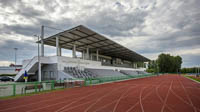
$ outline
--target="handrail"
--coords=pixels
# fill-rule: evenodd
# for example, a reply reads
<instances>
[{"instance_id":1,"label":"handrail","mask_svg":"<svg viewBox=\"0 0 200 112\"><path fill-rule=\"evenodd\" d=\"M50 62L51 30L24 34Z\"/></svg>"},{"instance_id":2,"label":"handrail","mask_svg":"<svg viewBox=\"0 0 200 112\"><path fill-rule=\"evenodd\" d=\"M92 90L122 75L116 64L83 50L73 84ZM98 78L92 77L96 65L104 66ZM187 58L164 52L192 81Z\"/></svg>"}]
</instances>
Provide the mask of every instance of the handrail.
<instances>
[{"instance_id":1,"label":"handrail","mask_svg":"<svg viewBox=\"0 0 200 112\"><path fill-rule=\"evenodd\" d=\"M29 64L25 64L27 65L22 69L24 69L37 57L39 56L36 56L32 58L28 63Z\"/></svg>"},{"instance_id":2,"label":"handrail","mask_svg":"<svg viewBox=\"0 0 200 112\"><path fill-rule=\"evenodd\" d=\"M34 61L37 56L33 57L26 65L26 66L21 69L15 77L14 79L17 80L20 78L23 73L21 72L24 72L29 65L33 62L33 59Z\"/></svg>"}]
</instances>

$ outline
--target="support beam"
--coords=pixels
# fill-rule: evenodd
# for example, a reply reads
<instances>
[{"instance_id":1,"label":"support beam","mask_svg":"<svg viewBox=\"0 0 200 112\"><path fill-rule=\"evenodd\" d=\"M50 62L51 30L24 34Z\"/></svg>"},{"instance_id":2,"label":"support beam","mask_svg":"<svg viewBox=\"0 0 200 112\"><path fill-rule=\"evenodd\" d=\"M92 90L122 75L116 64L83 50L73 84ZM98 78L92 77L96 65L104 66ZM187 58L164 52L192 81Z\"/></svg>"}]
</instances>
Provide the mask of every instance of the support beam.
<instances>
[{"instance_id":1,"label":"support beam","mask_svg":"<svg viewBox=\"0 0 200 112\"><path fill-rule=\"evenodd\" d=\"M72 52L73 58L76 58L76 40L73 44L73 48Z\"/></svg>"},{"instance_id":2,"label":"support beam","mask_svg":"<svg viewBox=\"0 0 200 112\"><path fill-rule=\"evenodd\" d=\"M96 60L99 61L99 50L97 48L96 53Z\"/></svg>"},{"instance_id":3,"label":"support beam","mask_svg":"<svg viewBox=\"0 0 200 112\"><path fill-rule=\"evenodd\" d=\"M86 52L86 59L89 60L89 47L87 47Z\"/></svg>"},{"instance_id":4,"label":"support beam","mask_svg":"<svg viewBox=\"0 0 200 112\"><path fill-rule=\"evenodd\" d=\"M100 42L103 42L107 40L108 39L103 39L105 40L101 40L94 42L89 43L86 45L93 45L97 43L100 44ZM78 46L76 47L78 48L86 46L84 45L80 45Z\"/></svg>"},{"instance_id":5,"label":"support beam","mask_svg":"<svg viewBox=\"0 0 200 112\"><path fill-rule=\"evenodd\" d=\"M90 56L90 60L93 60L93 54L91 52Z\"/></svg>"},{"instance_id":6,"label":"support beam","mask_svg":"<svg viewBox=\"0 0 200 112\"><path fill-rule=\"evenodd\" d=\"M59 45L59 37L56 37L56 54L57 56L61 56L61 49Z\"/></svg>"},{"instance_id":7,"label":"support beam","mask_svg":"<svg viewBox=\"0 0 200 112\"><path fill-rule=\"evenodd\" d=\"M85 59L85 51L83 49L82 54L82 59Z\"/></svg>"},{"instance_id":8,"label":"support beam","mask_svg":"<svg viewBox=\"0 0 200 112\"><path fill-rule=\"evenodd\" d=\"M71 42L78 41L83 40L83 39L91 37L96 35L96 33L82 37L81 36L76 34L72 32L68 32L71 34L75 36L76 36L80 37L76 39L69 38L71 39L73 39L67 42L63 43L64 44L73 43ZM65 36L63 37L68 37L66 36ZM62 36L63 36L63 35L62 34ZM81 41L81 42L82 42L83 41Z\"/></svg>"},{"instance_id":9,"label":"support beam","mask_svg":"<svg viewBox=\"0 0 200 112\"><path fill-rule=\"evenodd\" d=\"M44 26L42 24L41 29L41 55L43 58L44 54L44 40L43 42L44 36Z\"/></svg>"},{"instance_id":10,"label":"support beam","mask_svg":"<svg viewBox=\"0 0 200 112\"><path fill-rule=\"evenodd\" d=\"M60 55L58 56L62 56L62 49L59 44L59 51Z\"/></svg>"}]
</instances>

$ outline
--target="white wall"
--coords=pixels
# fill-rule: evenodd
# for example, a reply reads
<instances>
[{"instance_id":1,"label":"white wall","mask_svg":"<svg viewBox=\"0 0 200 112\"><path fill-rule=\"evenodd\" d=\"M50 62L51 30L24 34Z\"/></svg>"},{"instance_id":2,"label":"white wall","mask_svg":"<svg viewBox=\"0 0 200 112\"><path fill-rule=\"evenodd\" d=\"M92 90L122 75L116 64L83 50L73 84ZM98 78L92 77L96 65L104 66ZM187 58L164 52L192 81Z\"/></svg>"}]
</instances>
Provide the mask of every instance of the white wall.
<instances>
[{"instance_id":1,"label":"white wall","mask_svg":"<svg viewBox=\"0 0 200 112\"><path fill-rule=\"evenodd\" d=\"M139 69L129 68L119 67L105 66L100 66L96 67L95 66L91 67L87 67L85 68L96 69L106 69L119 70L127 70L140 71L144 71L146 69L144 68L137 68Z\"/></svg>"},{"instance_id":2,"label":"white wall","mask_svg":"<svg viewBox=\"0 0 200 112\"><path fill-rule=\"evenodd\" d=\"M15 71L15 67L0 67L0 74L17 74L18 72L19 71Z\"/></svg>"},{"instance_id":3,"label":"white wall","mask_svg":"<svg viewBox=\"0 0 200 112\"><path fill-rule=\"evenodd\" d=\"M76 58L72 58L68 57L59 56L57 57L58 59L58 70L64 70L64 67L90 67L94 66L97 67L101 66L101 62L89 60L85 60Z\"/></svg>"}]
</instances>

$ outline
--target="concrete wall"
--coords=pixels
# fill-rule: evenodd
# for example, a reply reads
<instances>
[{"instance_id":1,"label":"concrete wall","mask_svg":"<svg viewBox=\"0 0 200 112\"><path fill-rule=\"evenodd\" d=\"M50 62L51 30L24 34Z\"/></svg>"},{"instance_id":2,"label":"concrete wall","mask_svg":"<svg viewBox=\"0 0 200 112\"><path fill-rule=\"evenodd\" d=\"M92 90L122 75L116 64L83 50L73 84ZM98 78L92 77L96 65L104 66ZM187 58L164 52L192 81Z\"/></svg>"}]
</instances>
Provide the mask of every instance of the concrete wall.
<instances>
[{"instance_id":1,"label":"concrete wall","mask_svg":"<svg viewBox=\"0 0 200 112\"><path fill-rule=\"evenodd\" d=\"M17 74L18 72L19 71L15 71L15 68L16 67L0 67L0 74ZM21 69L21 67L19 68L18 66L16 69Z\"/></svg>"},{"instance_id":2,"label":"concrete wall","mask_svg":"<svg viewBox=\"0 0 200 112\"><path fill-rule=\"evenodd\" d=\"M89 60L85 60L76 58L72 58L59 56L58 58L57 56L58 60L58 70L64 70L64 67L81 67L79 68L84 67L89 67L96 66L98 66L96 67L101 66L101 62L93 61Z\"/></svg>"},{"instance_id":3,"label":"concrete wall","mask_svg":"<svg viewBox=\"0 0 200 112\"><path fill-rule=\"evenodd\" d=\"M57 65L58 64L43 64L42 67L42 72L41 70L42 76L42 80L56 80L58 76Z\"/></svg>"}]
</instances>

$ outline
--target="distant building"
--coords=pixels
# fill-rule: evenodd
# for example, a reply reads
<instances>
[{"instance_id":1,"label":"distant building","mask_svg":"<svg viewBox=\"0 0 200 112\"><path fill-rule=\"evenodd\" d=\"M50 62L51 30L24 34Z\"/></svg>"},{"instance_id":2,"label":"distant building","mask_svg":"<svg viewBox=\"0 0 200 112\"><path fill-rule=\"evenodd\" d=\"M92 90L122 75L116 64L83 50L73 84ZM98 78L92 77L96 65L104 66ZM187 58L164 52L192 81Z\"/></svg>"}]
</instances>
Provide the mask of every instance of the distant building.
<instances>
[{"instance_id":1,"label":"distant building","mask_svg":"<svg viewBox=\"0 0 200 112\"><path fill-rule=\"evenodd\" d=\"M22 65L16 65L12 64L9 66L0 66L0 75L5 74L16 74L22 69Z\"/></svg>"}]
</instances>

